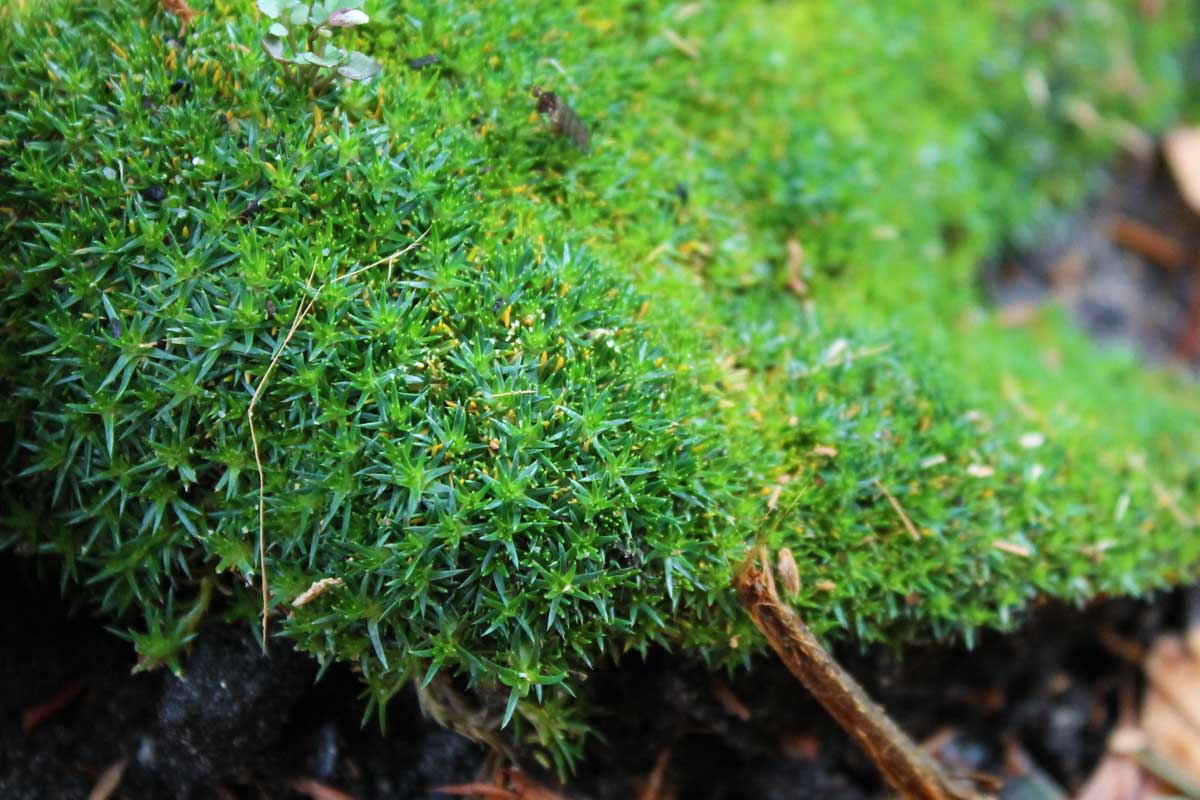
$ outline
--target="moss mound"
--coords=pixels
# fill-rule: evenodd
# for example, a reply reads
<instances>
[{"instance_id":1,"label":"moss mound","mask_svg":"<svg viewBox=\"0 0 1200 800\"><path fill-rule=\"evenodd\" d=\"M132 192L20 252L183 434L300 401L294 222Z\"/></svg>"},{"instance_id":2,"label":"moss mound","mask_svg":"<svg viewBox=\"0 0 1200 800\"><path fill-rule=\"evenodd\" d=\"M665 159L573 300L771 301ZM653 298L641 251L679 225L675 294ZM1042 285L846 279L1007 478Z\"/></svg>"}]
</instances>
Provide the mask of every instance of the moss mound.
<instances>
[{"instance_id":1,"label":"moss mound","mask_svg":"<svg viewBox=\"0 0 1200 800\"><path fill-rule=\"evenodd\" d=\"M1083 196L1096 166L1137 123L1162 124L1185 103L1176 51L1188 30L1181 11L1148 18L1114 3L1077 9L1031 0L1001 10L918 3L699 6L367 3L371 24L341 34L384 65L380 77L313 95L287 82L259 44L268 26L246 2L202 5L185 39L157 3L126 1L7 5L0 41L0 251L4 262L0 421L6 513L0 544L49 557L107 613L122 617L147 665L172 663L211 612L258 624L259 456L273 630L323 659L356 662L377 699L450 674L478 693L485 732L513 717L518 735L567 766L583 742L586 672L596 661L658 642L721 664L743 661L758 647L729 590L730 567L757 541L795 553L802 584L795 599L817 631L885 641L1004 625L1039 593L1080 600L1099 592L1140 592L1189 575L1199 554L1200 446L1194 395L1174 377L1142 374L1129 356L1095 353L1049 311L1027 332L1002 331L977 305L972 270L1003 238L1026 235L1050 212ZM592 130L586 154L537 115L530 86L552 87Z\"/></svg>"}]
</instances>

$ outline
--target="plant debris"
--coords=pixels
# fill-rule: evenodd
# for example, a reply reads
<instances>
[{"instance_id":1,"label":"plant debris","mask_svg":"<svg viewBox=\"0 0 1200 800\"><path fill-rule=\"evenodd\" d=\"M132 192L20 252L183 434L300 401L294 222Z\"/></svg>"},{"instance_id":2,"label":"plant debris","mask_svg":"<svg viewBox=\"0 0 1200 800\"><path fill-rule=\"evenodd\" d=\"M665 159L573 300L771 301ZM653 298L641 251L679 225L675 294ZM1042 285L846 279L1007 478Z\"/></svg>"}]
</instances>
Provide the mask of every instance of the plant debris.
<instances>
[{"instance_id":1,"label":"plant debris","mask_svg":"<svg viewBox=\"0 0 1200 800\"><path fill-rule=\"evenodd\" d=\"M48 700L27 709L21 713L21 728L24 733L29 734L46 721L63 710L82 693L84 686L83 682L79 680L73 680Z\"/></svg>"},{"instance_id":2,"label":"plant debris","mask_svg":"<svg viewBox=\"0 0 1200 800\"><path fill-rule=\"evenodd\" d=\"M779 600L767 564L760 568L755 558L742 566L735 576L735 584L740 602L786 666L869 755L888 783L904 797L919 800L978 800L981 795L951 779L933 759L902 732L881 707L872 702L856 681L837 664L794 612Z\"/></svg>"},{"instance_id":3,"label":"plant debris","mask_svg":"<svg viewBox=\"0 0 1200 800\"><path fill-rule=\"evenodd\" d=\"M88 796L88 800L108 800L120 786L121 780L127 764L127 760L122 758L111 764L100 776Z\"/></svg>"},{"instance_id":4,"label":"plant debris","mask_svg":"<svg viewBox=\"0 0 1200 800\"><path fill-rule=\"evenodd\" d=\"M554 92L542 90L540 86L533 86L533 93L537 101L537 110L551 121L552 129L556 134L566 137L580 150L586 152L589 145L589 135L586 125L574 110Z\"/></svg>"}]
</instances>

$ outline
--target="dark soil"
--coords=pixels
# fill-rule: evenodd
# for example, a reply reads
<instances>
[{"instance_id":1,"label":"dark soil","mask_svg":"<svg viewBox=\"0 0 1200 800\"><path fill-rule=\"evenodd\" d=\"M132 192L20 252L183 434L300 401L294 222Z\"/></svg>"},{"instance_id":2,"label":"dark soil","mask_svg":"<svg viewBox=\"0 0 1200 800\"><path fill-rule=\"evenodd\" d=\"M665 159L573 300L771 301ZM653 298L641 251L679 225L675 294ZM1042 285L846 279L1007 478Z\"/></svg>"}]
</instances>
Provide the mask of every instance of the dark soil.
<instances>
[{"instance_id":1,"label":"dark soil","mask_svg":"<svg viewBox=\"0 0 1200 800\"><path fill-rule=\"evenodd\" d=\"M348 670L332 669L318 682L314 663L275 644L270 659L262 657L251 630L212 628L199 638L180 679L165 672L131 674L132 648L98 624L69 613L53 585L35 579L23 558L0 557L0 583L7 608L22 610L0 619L0 798L84 798L105 769L122 758L127 762L116 798L278 798L306 796L290 787L299 779L311 779L359 798L437 798L434 787L475 780L486 758L479 747L422 719L412 696L400 697L389 709L386 735L373 722L360 726L364 704L357 679ZM1015 635L988 634L973 652L958 647L911 647L903 654L842 649L839 658L915 737L937 736L959 769L1007 776L1008 752L1019 746L1062 787L1077 788L1098 759L1122 698L1137 696L1137 654L1157 632L1180 622L1180 597L1163 595L1151 602L1113 601L1080 612L1047 605ZM601 736L564 798L635 798L660 758L665 761L664 784L675 798L874 798L884 794L872 767L785 671L765 658L752 675L714 676L702 667L658 651L645 660L634 657L597 675L593 689L598 705L609 710L598 724ZM75 685L82 690L29 732L22 730L22 715Z\"/></svg>"},{"instance_id":2,"label":"dark soil","mask_svg":"<svg viewBox=\"0 0 1200 800\"><path fill-rule=\"evenodd\" d=\"M338 787L360 798L418 798L431 796L431 787L472 779L483 755L479 747L422 719L411 696L398 699L389 710L389 732L382 736L374 723L362 727L361 682L347 670L333 669L315 683L316 663L276 645L265 659L250 629L207 627L187 660L182 680L164 671L130 674L135 661L131 645L105 630L101 624L70 614L52 583L35 579L26 560L8 554L0 558L0 594L5 608L19 610L0 619L0 799L86 798L101 772L121 758L127 762L116 798L278 798L303 796L288 790L293 779L305 777ZM22 714L73 687L83 688L64 708L27 733L22 728Z\"/></svg>"},{"instance_id":3,"label":"dark soil","mask_svg":"<svg viewBox=\"0 0 1200 800\"><path fill-rule=\"evenodd\" d=\"M1058 220L1037 245L1029 249L1011 250L983 271L985 291L1012 323L1020 324L1028 311L1043 303L1057 303L1101 345L1130 347L1151 364L1179 364L1200 370L1200 216L1189 208L1177 190L1161 155L1139 159L1130 156L1118 165L1107 189L1096 196L1081 214Z\"/></svg>"}]
</instances>

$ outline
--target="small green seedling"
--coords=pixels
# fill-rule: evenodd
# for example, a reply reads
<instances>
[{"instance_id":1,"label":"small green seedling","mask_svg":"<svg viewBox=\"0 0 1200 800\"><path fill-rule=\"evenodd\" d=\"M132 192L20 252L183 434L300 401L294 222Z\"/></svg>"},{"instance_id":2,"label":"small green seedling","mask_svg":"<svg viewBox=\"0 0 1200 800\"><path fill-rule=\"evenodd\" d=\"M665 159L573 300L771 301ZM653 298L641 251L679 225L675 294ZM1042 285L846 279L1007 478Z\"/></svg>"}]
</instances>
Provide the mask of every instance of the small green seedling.
<instances>
[{"instance_id":1,"label":"small green seedling","mask_svg":"<svg viewBox=\"0 0 1200 800\"><path fill-rule=\"evenodd\" d=\"M272 21L262 43L263 48L272 59L282 64L290 80L299 85L311 87L316 94L326 90L338 76L357 82L367 80L380 71L382 65L362 52L340 48L331 42L336 29L347 29L366 24L370 18L361 9L363 0L256 0L257 8Z\"/></svg>"}]
</instances>

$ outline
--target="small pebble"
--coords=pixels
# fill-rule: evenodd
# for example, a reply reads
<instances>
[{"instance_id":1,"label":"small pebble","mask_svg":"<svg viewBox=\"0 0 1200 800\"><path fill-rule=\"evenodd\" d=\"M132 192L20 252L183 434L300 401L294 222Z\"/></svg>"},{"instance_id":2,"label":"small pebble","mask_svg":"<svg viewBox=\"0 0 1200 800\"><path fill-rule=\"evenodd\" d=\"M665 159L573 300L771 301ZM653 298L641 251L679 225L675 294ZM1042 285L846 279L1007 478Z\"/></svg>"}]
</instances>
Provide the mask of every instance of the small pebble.
<instances>
[{"instance_id":1,"label":"small pebble","mask_svg":"<svg viewBox=\"0 0 1200 800\"><path fill-rule=\"evenodd\" d=\"M319 728L318 737L315 770L316 777L323 780L327 780L333 777L338 762L339 752L338 734L335 726L331 721L327 721Z\"/></svg>"},{"instance_id":2,"label":"small pebble","mask_svg":"<svg viewBox=\"0 0 1200 800\"><path fill-rule=\"evenodd\" d=\"M149 737L142 737L140 741L136 756L138 764L144 768L150 768L154 766L156 758L156 750L154 738Z\"/></svg>"}]
</instances>

